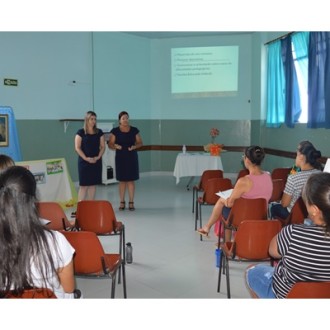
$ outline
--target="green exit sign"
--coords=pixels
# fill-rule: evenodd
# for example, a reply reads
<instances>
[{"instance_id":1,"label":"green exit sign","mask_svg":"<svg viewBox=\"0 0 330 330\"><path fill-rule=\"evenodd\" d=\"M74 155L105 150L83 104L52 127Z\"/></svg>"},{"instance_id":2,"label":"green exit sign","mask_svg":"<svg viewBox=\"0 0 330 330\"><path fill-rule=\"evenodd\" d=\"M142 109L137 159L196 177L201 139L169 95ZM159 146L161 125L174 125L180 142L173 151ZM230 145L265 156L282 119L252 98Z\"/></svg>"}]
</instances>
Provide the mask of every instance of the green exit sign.
<instances>
[{"instance_id":1,"label":"green exit sign","mask_svg":"<svg viewBox=\"0 0 330 330\"><path fill-rule=\"evenodd\" d=\"M4 81L4 85L7 86L18 86L18 81L17 79L13 79L5 78Z\"/></svg>"}]
</instances>

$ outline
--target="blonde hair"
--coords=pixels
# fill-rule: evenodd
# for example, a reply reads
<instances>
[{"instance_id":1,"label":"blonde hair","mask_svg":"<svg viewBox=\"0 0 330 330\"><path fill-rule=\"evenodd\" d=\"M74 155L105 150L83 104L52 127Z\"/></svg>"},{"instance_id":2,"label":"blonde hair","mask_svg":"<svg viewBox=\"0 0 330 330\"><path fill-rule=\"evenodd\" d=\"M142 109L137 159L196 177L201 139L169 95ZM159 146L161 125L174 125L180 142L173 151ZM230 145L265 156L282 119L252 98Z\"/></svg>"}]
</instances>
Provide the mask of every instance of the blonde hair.
<instances>
[{"instance_id":1,"label":"blonde hair","mask_svg":"<svg viewBox=\"0 0 330 330\"><path fill-rule=\"evenodd\" d=\"M85 116L84 121L84 127L83 127L86 135L87 133L87 124L89 119L94 116L96 119L97 117L97 116L95 112L93 111L88 111ZM95 123L94 129L93 127L94 133L95 133L99 132L98 131L97 125Z\"/></svg>"}]
</instances>

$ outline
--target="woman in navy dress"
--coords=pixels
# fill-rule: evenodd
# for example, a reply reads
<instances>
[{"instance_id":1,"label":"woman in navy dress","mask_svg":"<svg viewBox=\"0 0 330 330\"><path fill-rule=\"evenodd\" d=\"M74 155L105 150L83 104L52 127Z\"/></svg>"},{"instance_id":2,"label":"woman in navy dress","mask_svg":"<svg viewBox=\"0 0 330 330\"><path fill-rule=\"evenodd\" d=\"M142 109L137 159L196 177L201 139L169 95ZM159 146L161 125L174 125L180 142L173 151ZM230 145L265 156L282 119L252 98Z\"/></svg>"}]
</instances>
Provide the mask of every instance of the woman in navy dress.
<instances>
[{"instance_id":1,"label":"woman in navy dress","mask_svg":"<svg viewBox=\"0 0 330 330\"><path fill-rule=\"evenodd\" d=\"M135 183L134 181L139 179L139 170L137 148L141 147L143 143L137 128L129 125L129 114L125 111L120 112L118 117L119 121L119 126L111 130L110 138L108 144L109 148L116 150L115 162L116 168L116 178L119 182L120 205L119 210L125 210L125 198L126 190L128 190L129 202L129 210L135 210L134 203Z\"/></svg>"},{"instance_id":2,"label":"woman in navy dress","mask_svg":"<svg viewBox=\"0 0 330 330\"><path fill-rule=\"evenodd\" d=\"M78 201L85 199L87 194L87 199L94 199L96 191L96 185L103 183L102 182L102 156L105 150L105 141L103 131L97 128L96 121L96 113L92 111L88 111L85 116L84 127L78 130L75 137L75 149L78 155L79 190L78 195Z\"/></svg>"}]
</instances>

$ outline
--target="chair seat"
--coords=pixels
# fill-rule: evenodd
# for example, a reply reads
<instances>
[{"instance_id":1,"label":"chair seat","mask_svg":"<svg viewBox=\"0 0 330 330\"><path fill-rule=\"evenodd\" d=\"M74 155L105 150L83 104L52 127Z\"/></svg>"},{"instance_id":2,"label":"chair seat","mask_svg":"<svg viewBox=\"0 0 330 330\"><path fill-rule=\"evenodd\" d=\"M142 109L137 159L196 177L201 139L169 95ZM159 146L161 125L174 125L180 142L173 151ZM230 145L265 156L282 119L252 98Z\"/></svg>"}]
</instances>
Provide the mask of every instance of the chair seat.
<instances>
[{"instance_id":1,"label":"chair seat","mask_svg":"<svg viewBox=\"0 0 330 330\"><path fill-rule=\"evenodd\" d=\"M117 273L122 271L123 279L123 284L124 298L127 298L126 287L125 264L120 253L105 253L103 247L96 234L96 233L88 231L78 231L74 232L63 232L63 234L74 248L75 250L75 255L73 260L74 264L75 275L80 277L93 278L111 278L111 298L115 297L115 285Z\"/></svg>"},{"instance_id":2,"label":"chair seat","mask_svg":"<svg viewBox=\"0 0 330 330\"><path fill-rule=\"evenodd\" d=\"M50 299L55 299L57 298L53 291L51 289L47 288L36 288L32 289L27 289L23 291L24 292L20 294L16 294L16 293L12 291L8 294L7 294L6 298L13 299L29 299L38 298L47 299L52 298Z\"/></svg>"},{"instance_id":3,"label":"chair seat","mask_svg":"<svg viewBox=\"0 0 330 330\"><path fill-rule=\"evenodd\" d=\"M121 262L121 258L120 254L105 254L105 259L106 269L111 273L115 272L118 268L119 267Z\"/></svg>"}]
</instances>

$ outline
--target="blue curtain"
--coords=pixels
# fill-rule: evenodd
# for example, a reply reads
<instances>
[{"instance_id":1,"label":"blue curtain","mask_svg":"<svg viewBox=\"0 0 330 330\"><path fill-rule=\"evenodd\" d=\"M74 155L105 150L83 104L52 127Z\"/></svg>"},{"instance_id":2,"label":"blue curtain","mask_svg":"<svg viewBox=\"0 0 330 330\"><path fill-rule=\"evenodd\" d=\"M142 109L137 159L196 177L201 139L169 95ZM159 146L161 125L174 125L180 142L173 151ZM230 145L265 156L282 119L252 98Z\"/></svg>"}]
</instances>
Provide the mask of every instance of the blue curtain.
<instances>
[{"instance_id":1,"label":"blue curtain","mask_svg":"<svg viewBox=\"0 0 330 330\"><path fill-rule=\"evenodd\" d=\"M284 70L281 55L281 41L271 43L268 47L268 62L267 69L268 73L267 78L267 110L266 127L279 127L284 122L285 116L285 97L284 93L285 89L285 83Z\"/></svg>"},{"instance_id":2,"label":"blue curtain","mask_svg":"<svg viewBox=\"0 0 330 330\"><path fill-rule=\"evenodd\" d=\"M282 59L284 68L285 80L285 122L288 127L293 128L295 123L298 122L301 112L300 96L297 76L294 63L292 52L291 39L291 35L290 35L281 40L281 47Z\"/></svg>"},{"instance_id":3,"label":"blue curtain","mask_svg":"<svg viewBox=\"0 0 330 330\"><path fill-rule=\"evenodd\" d=\"M309 94L308 103L308 120L307 127L312 128L330 128L330 95L329 91L330 85L330 32L310 32L308 59L308 90Z\"/></svg>"},{"instance_id":4,"label":"blue curtain","mask_svg":"<svg viewBox=\"0 0 330 330\"><path fill-rule=\"evenodd\" d=\"M308 52L309 36L309 32L298 32L300 33L296 33L292 34L292 42L294 46L296 55L297 60L298 59L297 63L302 73L302 81L304 85L304 88L307 92L308 88Z\"/></svg>"}]
</instances>

